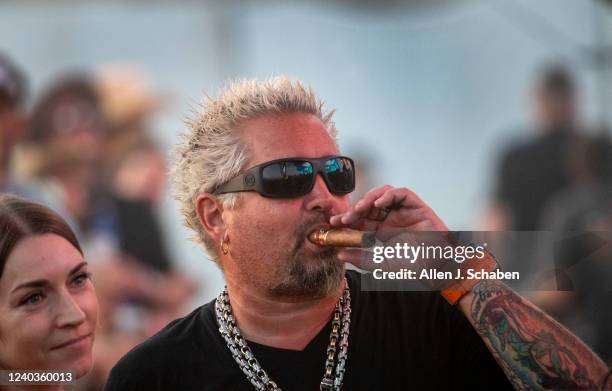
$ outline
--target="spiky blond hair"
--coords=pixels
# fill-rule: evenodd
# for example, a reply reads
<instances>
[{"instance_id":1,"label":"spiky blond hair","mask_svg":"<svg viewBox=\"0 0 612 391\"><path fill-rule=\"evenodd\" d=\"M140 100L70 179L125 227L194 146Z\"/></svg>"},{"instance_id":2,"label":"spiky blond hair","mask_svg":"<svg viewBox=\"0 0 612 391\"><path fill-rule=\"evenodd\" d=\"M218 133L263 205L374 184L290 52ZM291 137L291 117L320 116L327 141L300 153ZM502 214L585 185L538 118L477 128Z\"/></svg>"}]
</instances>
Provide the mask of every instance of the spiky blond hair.
<instances>
[{"instance_id":1,"label":"spiky blond hair","mask_svg":"<svg viewBox=\"0 0 612 391\"><path fill-rule=\"evenodd\" d=\"M191 239L204 246L214 261L218 261L217 244L208 237L197 216L195 203L197 195L204 192L211 192L243 171L250 160L250 152L239 137L235 129L242 122L260 116L296 112L311 114L320 119L334 141L336 141L336 129L332 119L334 111L325 111L322 102L316 96L313 90L302 85L299 81L293 82L286 76L279 76L265 81L251 80L239 80L232 82L215 97L206 96L203 102L186 122L189 130L182 138L182 142L174 149L174 163L171 172L176 198L180 203L185 226L196 233ZM237 198L235 193L218 196L225 208L233 208Z\"/></svg>"}]
</instances>

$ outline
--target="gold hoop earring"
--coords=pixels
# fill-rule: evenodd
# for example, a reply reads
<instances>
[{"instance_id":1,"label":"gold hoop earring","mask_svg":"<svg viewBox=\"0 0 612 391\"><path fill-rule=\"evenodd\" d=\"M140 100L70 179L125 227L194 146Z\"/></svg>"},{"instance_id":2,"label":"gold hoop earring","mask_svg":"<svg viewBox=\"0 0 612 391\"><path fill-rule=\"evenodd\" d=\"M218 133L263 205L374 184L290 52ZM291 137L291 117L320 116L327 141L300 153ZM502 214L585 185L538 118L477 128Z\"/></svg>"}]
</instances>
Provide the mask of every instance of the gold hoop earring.
<instances>
[{"instance_id":1,"label":"gold hoop earring","mask_svg":"<svg viewBox=\"0 0 612 391\"><path fill-rule=\"evenodd\" d=\"M229 245L223 238L221 241L221 249L223 254L226 255L228 254L229 250Z\"/></svg>"}]
</instances>

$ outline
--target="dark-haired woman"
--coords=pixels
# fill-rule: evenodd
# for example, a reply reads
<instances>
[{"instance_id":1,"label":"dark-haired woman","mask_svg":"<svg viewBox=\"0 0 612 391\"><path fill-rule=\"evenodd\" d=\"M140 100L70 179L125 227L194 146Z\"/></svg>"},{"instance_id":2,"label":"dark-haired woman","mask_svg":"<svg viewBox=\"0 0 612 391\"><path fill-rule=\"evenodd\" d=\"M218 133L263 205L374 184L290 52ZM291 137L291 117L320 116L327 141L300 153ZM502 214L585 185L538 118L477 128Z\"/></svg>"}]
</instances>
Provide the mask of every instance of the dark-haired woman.
<instances>
[{"instance_id":1,"label":"dark-haired woman","mask_svg":"<svg viewBox=\"0 0 612 391\"><path fill-rule=\"evenodd\" d=\"M98 312L98 303L83 254L74 234L64 220L48 208L15 196L0 193L0 369L70 371L77 380L92 368L92 351Z\"/></svg>"}]
</instances>

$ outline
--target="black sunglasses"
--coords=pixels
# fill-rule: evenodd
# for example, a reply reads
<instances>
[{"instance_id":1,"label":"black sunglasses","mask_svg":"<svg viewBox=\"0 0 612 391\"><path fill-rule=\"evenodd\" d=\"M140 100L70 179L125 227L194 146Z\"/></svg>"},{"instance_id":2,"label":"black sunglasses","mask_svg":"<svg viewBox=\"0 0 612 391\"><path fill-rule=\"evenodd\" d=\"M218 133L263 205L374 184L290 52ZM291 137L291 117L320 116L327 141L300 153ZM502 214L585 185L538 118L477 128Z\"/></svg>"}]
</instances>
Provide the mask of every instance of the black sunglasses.
<instances>
[{"instance_id":1,"label":"black sunglasses","mask_svg":"<svg viewBox=\"0 0 612 391\"><path fill-rule=\"evenodd\" d=\"M318 158L303 158L299 157L274 160L260 164L250 168L216 189L213 194L221 194L246 191L256 191L262 196L274 198L296 198L307 194L313 189L317 174L321 174L330 192L335 195L343 195L352 192L355 187L355 172L353 159L342 156L330 156Z\"/></svg>"}]
</instances>

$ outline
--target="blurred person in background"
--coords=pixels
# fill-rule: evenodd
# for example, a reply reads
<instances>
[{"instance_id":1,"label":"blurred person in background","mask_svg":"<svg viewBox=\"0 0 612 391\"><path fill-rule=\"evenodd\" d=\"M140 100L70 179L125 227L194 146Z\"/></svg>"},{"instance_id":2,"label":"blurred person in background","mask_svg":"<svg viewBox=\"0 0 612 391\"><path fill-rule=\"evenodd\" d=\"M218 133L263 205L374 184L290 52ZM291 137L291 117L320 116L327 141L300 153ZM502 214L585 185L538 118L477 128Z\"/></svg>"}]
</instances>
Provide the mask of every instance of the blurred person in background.
<instances>
[{"instance_id":1,"label":"blurred person in background","mask_svg":"<svg viewBox=\"0 0 612 391\"><path fill-rule=\"evenodd\" d=\"M483 229L526 231L518 236L519 240L501 255L508 269L520 270L527 278L519 285L535 303L554 316L596 350L606 362L610 362L612 355L612 319L607 311L601 311L602 305L609 302L612 277L612 261L610 252L601 250L602 245L599 239L590 235L589 231L610 232L610 182L612 170L612 149L607 137L594 137L584 132L579 123L576 82L568 70L560 66L545 68L541 74L534 94L537 134L534 138L509 148L501 159L497 176L494 205Z\"/></svg>"},{"instance_id":2,"label":"blurred person in background","mask_svg":"<svg viewBox=\"0 0 612 391\"><path fill-rule=\"evenodd\" d=\"M27 145L20 156L20 172L24 175L37 180L44 188L50 198L77 231L80 238L93 208L92 200L97 184L103 134L105 125L99 110L96 92L88 77L82 74L71 74L56 81L38 100L33 110L26 139Z\"/></svg>"},{"instance_id":3,"label":"blurred person in background","mask_svg":"<svg viewBox=\"0 0 612 391\"><path fill-rule=\"evenodd\" d=\"M16 196L0 192L0 369L73 371L74 380L81 378L91 370L93 363L92 354L98 315L98 302L83 253L75 235L66 222L57 214L47 207ZM40 389L40 386L33 387L17 386L17 390ZM44 389L62 389L59 385Z\"/></svg>"},{"instance_id":4,"label":"blurred person in background","mask_svg":"<svg viewBox=\"0 0 612 391\"><path fill-rule=\"evenodd\" d=\"M101 66L94 72L94 83L100 98L100 107L107 119L106 142L106 150L113 154L115 148L120 148L131 139L150 138L151 123L154 115L167 106L169 101L167 96L156 91L152 88L143 70L135 65L127 63L114 63Z\"/></svg>"},{"instance_id":5,"label":"blurred person in background","mask_svg":"<svg viewBox=\"0 0 612 391\"><path fill-rule=\"evenodd\" d=\"M612 365L612 311L602 311L612 302L612 252L609 245L610 235L612 229L612 145L606 132L586 142L583 146L584 163L580 163L580 169L576 169L569 188L558 193L549 203L543 214L543 228L552 232L554 239L554 263L555 269L564 273L569 280L571 292L536 292L535 297L542 306L549 309L565 324L595 349L605 361Z\"/></svg>"},{"instance_id":6,"label":"blurred person in background","mask_svg":"<svg viewBox=\"0 0 612 391\"><path fill-rule=\"evenodd\" d=\"M576 144L580 139L576 102L577 96L574 78L565 68L557 66L545 69L540 75L534 94L534 102L536 126L536 135L529 140L513 145L502 154L495 180L494 203L485 228L492 230L504 230L535 231L541 228L541 215L548 201L559 191L569 186L571 173L570 166Z\"/></svg>"},{"instance_id":7,"label":"blurred person in background","mask_svg":"<svg viewBox=\"0 0 612 391\"><path fill-rule=\"evenodd\" d=\"M109 207L113 210L118 228L116 238L120 251L140 263L148 270L155 274L156 291L161 308L156 313L159 319L147 334L151 335L177 316L190 297L195 293L196 284L179 271L169 252L157 211L161 206L166 190L166 159L157 146L150 133L151 121L154 115L166 105L166 98L151 88L142 71L133 65L125 64L112 64L101 67L95 74L95 83L100 99L100 106L107 123L104 142L104 162L105 180L101 193L105 195Z\"/></svg>"},{"instance_id":8,"label":"blurred person in background","mask_svg":"<svg viewBox=\"0 0 612 391\"><path fill-rule=\"evenodd\" d=\"M166 174L166 165L165 156L160 152L150 134L150 120L162 105L162 100L147 84L141 72L136 67L125 65L108 65L95 72L95 83L100 99L100 106L107 123L104 140L104 156L101 167L104 179L101 191L113 212L120 228L114 234L121 250L137 259L148 267L161 272L169 272L173 267L156 214L156 210L163 200L165 192Z\"/></svg>"},{"instance_id":9,"label":"blurred person in background","mask_svg":"<svg viewBox=\"0 0 612 391\"><path fill-rule=\"evenodd\" d=\"M23 108L26 92L26 82L24 76L8 57L0 53L0 191L10 192L32 198L36 196L36 191L26 184L19 182L12 171L11 160L14 146L21 140L25 133L26 127L26 117Z\"/></svg>"},{"instance_id":10,"label":"blurred person in background","mask_svg":"<svg viewBox=\"0 0 612 391\"><path fill-rule=\"evenodd\" d=\"M99 102L99 110L105 121L101 150L103 150L98 168L99 184L94 196L95 210L88 221L89 249L98 257L118 257L119 262L102 263L99 267L108 269L106 275L122 274L120 283L116 278L107 278L102 284L107 287L104 306L108 322L99 338L106 343L98 346L106 351L104 362L100 361L99 374L95 382L95 388L100 388L113 365L126 352L125 347L133 345L152 335L172 320L185 312L185 306L196 290L196 284L180 271L166 246L166 241L157 211L164 198L166 177L166 159L157 147L150 134L150 122L153 116L162 106L163 101L148 85L142 73L134 66L120 64L103 66L93 74L93 81ZM122 349L113 348L118 342Z\"/></svg>"},{"instance_id":11,"label":"blurred person in background","mask_svg":"<svg viewBox=\"0 0 612 391\"><path fill-rule=\"evenodd\" d=\"M554 196L571 185L573 176L581 175L584 171L584 146L586 137L580 128L577 107L578 94L574 77L567 69L559 65L544 67L539 74L532 95L535 121L534 134L527 139L510 145L500 158L494 180L493 200L480 228L489 231L511 231L506 234L514 240L505 240L506 244L498 253L506 269L520 272L523 277L520 281L512 281L511 285L517 289L540 289L533 284L541 284L541 272L554 268L551 253L545 254L544 259L535 259L544 256L538 252L549 237L548 233L540 232L542 228L542 215L545 209Z\"/></svg>"}]
</instances>

